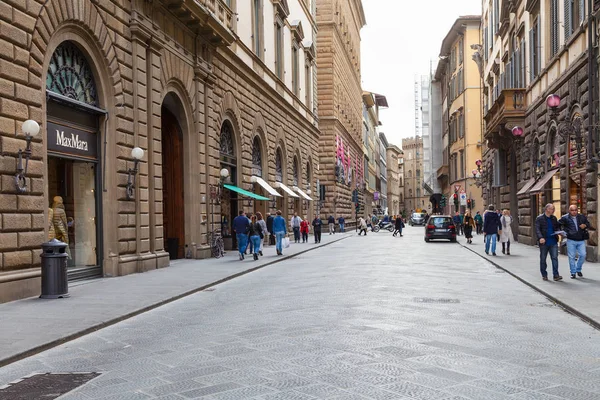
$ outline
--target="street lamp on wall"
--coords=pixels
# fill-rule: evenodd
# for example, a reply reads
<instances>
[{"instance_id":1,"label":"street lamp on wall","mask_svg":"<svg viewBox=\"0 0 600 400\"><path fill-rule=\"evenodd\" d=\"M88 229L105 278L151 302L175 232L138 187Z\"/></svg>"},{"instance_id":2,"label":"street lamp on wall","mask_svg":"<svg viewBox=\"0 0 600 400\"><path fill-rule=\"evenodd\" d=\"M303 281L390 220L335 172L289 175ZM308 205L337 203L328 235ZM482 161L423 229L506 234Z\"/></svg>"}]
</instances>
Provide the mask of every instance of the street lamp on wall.
<instances>
[{"instance_id":1,"label":"street lamp on wall","mask_svg":"<svg viewBox=\"0 0 600 400\"><path fill-rule=\"evenodd\" d=\"M570 148L570 142L571 138L574 138L576 146L577 156L577 165L582 166L582 147L583 143L582 128L582 123L581 118L577 118L573 121L567 120L559 123L558 119L559 115L558 107L560 106L561 99L559 95L555 94L550 94L545 101L550 111L550 119L557 124L557 134L567 141L567 148Z\"/></svg>"},{"instance_id":2,"label":"street lamp on wall","mask_svg":"<svg viewBox=\"0 0 600 400\"><path fill-rule=\"evenodd\" d=\"M139 147L134 147L131 152L131 156L134 161L134 169L128 169L128 179L126 187L126 196L128 200L134 199L135 177L137 175L139 162L144 156L144 151Z\"/></svg>"},{"instance_id":3,"label":"street lamp on wall","mask_svg":"<svg viewBox=\"0 0 600 400\"><path fill-rule=\"evenodd\" d=\"M483 186L485 181L486 181L487 171L482 168L483 161L481 159L477 159L475 163L477 168L472 170L472 174L475 181L476 186L479 187Z\"/></svg>"},{"instance_id":4,"label":"street lamp on wall","mask_svg":"<svg viewBox=\"0 0 600 400\"><path fill-rule=\"evenodd\" d=\"M31 145L32 138L38 135L40 128L39 124L33 120L26 120L22 125L22 131L25 135L26 142L26 146L25 150L18 149L18 159L15 178L15 185L18 192L23 193L27 192L27 187L26 178L28 166L28 162L32 154ZM23 169L23 154L25 157L25 166Z\"/></svg>"}]
</instances>

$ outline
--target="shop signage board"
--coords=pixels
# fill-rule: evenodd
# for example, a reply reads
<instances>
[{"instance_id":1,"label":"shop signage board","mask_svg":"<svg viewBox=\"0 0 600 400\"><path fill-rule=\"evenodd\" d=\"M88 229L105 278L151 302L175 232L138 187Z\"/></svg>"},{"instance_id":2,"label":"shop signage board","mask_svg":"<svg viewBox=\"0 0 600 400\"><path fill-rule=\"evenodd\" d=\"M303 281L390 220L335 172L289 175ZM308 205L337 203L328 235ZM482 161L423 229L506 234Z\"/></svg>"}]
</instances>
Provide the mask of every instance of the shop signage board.
<instances>
[{"instance_id":1,"label":"shop signage board","mask_svg":"<svg viewBox=\"0 0 600 400\"><path fill-rule=\"evenodd\" d=\"M72 156L96 160L98 155L97 147L97 136L94 132L87 131L70 126L59 124L48 120L47 127L47 135L48 151L62 155Z\"/></svg>"}]
</instances>

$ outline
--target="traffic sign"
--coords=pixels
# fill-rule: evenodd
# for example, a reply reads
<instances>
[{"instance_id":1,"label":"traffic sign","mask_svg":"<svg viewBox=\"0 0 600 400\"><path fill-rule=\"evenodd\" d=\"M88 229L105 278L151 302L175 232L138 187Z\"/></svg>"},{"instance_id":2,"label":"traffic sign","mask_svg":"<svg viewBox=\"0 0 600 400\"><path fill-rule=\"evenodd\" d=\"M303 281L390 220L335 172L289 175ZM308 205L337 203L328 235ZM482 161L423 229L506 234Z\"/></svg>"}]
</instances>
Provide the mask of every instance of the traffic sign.
<instances>
[{"instance_id":1,"label":"traffic sign","mask_svg":"<svg viewBox=\"0 0 600 400\"><path fill-rule=\"evenodd\" d=\"M461 185L455 185L454 190L455 188L455 192L459 192L461 188Z\"/></svg>"}]
</instances>

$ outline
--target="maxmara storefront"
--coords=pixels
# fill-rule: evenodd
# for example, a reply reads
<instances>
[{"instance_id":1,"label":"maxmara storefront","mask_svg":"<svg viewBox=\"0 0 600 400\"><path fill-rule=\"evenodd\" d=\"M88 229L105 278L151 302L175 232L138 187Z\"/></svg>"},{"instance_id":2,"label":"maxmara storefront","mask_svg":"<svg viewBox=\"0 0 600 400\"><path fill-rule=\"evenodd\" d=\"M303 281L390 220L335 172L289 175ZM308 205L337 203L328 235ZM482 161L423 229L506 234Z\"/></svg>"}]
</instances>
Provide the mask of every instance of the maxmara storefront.
<instances>
[{"instance_id":1,"label":"maxmara storefront","mask_svg":"<svg viewBox=\"0 0 600 400\"><path fill-rule=\"evenodd\" d=\"M217 230L230 235L230 223L238 210L270 212L278 208L288 215L294 212L314 216L318 164L316 160L319 127L304 107L286 99L288 89L265 84L265 71L248 64L235 54L245 46L236 36L232 10L222 0L167 1L134 0L125 9L120 1L72 0L48 0L42 6L33 1L2 15L0 42L0 302L37 295L40 287L40 244L54 237L68 244L70 280L98 276L118 276L168 266L171 258L208 258L207 233ZM35 123L40 126L39 134L32 136Z\"/></svg>"}]
</instances>

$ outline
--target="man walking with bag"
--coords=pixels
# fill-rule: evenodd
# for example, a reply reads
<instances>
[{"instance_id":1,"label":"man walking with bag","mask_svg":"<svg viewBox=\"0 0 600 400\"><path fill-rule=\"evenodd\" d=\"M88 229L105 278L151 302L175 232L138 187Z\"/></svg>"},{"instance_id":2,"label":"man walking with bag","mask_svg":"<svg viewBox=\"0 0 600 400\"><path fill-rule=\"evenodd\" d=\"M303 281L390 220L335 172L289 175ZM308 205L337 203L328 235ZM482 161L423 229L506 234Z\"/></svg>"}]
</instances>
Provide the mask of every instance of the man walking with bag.
<instances>
[{"instance_id":1,"label":"man walking with bag","mask_svg":"<svg viewBox=\"0 0 600 400\"><path fill-rule=\"evenodd\" d=\"M590 224L586 216L582 214L578 213L578 209L576 205L570 205L568 214L564 215L559 221L567 236L567 252L569 260L571 279L575 279L576 276L583 277L582 272L582 267L586 257L586 242L589 238L588 228Z\"/></svg>"}]
</instances>

